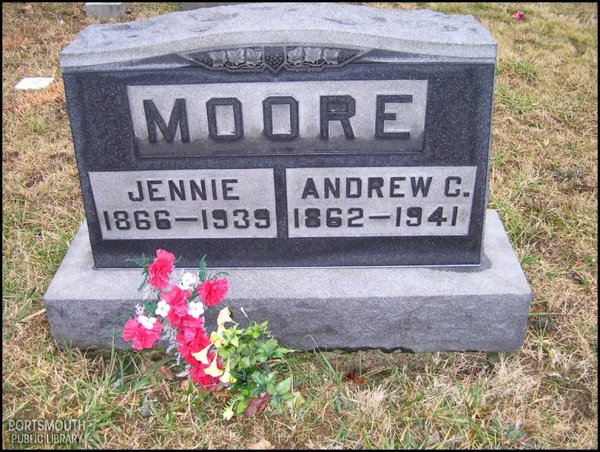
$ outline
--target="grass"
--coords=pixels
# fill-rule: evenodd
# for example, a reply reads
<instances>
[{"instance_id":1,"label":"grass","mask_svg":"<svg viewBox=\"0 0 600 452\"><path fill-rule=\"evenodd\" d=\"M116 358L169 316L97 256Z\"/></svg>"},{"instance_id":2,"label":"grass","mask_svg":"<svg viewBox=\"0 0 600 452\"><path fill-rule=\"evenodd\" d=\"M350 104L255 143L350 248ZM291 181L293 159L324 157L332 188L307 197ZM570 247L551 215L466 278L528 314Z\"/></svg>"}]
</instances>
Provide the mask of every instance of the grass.
<instances>
[{"instance_id":1,"label":"grass","mask_svg":"<svg viewBox=\"0 0 600 452\"><path fill-rule=\"evenodd\" d=\"M302 407L277 417L270 413L225 423L220 415L226 401L203 393L186 381L165 381L157 370L164 360L161 356L120 352L82 352L75 349L58 350L52 339L41 299L84 216L57 55L83 27L100 21L86 18L83 3L35 3L31 15L23 12L24 3L3 3L3 153L3 269L3 447L27 448L11 442L8 422L21 419L82 419L87 448L249 448L262 439L277 448L597 448L597 4L587 3L372 3L376 7L427 8L448 13L473 14L491 31L499 46L493 126L490 207L498 210L534 293L527 333L521 351L511 354L457 353L404 354L372 351L295 354L288 362L306 403ZM103 22L134 20L175 10L173 3L132 3L128 17ZM24 76L54 76L57 81L42 91L18 92L12 88ZM345 373L356 369L365 383L359 384L344 380ZM526 12L521 22L510 17L517 9Z\"/></svg>"}]
</instances>

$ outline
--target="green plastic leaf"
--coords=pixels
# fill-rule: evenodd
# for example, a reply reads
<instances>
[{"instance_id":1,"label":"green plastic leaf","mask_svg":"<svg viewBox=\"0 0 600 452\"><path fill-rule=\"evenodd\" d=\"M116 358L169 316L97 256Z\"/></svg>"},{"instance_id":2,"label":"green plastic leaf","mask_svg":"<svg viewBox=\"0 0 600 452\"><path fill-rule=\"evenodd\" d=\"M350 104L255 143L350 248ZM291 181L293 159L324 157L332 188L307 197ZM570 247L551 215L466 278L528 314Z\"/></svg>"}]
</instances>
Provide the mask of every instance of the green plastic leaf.
<instances>
[{"instance_id":1,"label":"green plastic leaf","mask_svg":"<svg viewBox=\"0 0 600 452\"><path fill-rule=\"evenodd\" d=\"M240 364L239 367L243 369L246 368L250 367L252 365L250 359L250 357L246 356L245 356L240 360Z\"/></svg>"},{"instance_id":2,"label":"green plastic leaf","mask_svg":"<svg viewBox=\"0 0 600 452\"><path fill-rule=\"evenodd\" d=\"M281 399L285 402L290 400L294 399L294 395L291 393L287 392L287 393L280 394Z\"/></svg>"},{"instance_id":3,"label":"green plastic leaf","mask_svg":"<svg viewBox=\"0 0 600 452\"><path fill-rule=\"evenodd\" d=\"M289 377L278 383L275 389L276 393L280 395L285 395L283 394L289 393L291 386L292 381L292 377Z\"/></svg>"},{"instance_id":4,"label":"green plastic leaf","mask_svg":"<svg viewBox=\"0 0 600 452\"><path fill-rule=\"evenodd\" d=\"M257 372L253 372L255 373L252 373L251 377L254 382L259 385L263 385L264 384L264 380L261 374Z\"/></svg>"},{"instance_id":5,"label":"green plastic leaf","mask_svg":"<svg viewBox=\"0 0 600 452\"><path fill-rule=\"evenodd\" d=\"M145 314L153 316L154 315L157 308L158 303L156 302L148 302L143 304L143 309Z\"/></svg>"},{"instance_id":6,"label":"green plastic leaf","mask_svg":"<svg viewBox=\"0 0 600 452\"><path fill-rule=\"evenodd\" d=\"M236 409L236 413L239 415L243 413L246 409L248 406L248 401L244 400L241 400L238 404Z\"/></svg>"},{"instance_id":7,"label":"green plastic leaf","mask_svg":"<svg viewBox=\"0 0 600 452\"><path fill-rule=\"evenodd\" d=\"M208 277L206 258L205 254L201 259L199 265L199 272L198 274L200 283L201 282L205 282Z\"/></svg>"},{"instance_id":8,"label":"green plastic leaf","mask_svg":"<svg viewBox=\"0 0 600 452\"><path fill-rule=\"evenodd\" d=\"M150 263L152 262L152 259L142 254L142 256L137 258L127 258L126 261L128 262L132 262L141 267L145 267Z\"/></svg>"}]
</instances>

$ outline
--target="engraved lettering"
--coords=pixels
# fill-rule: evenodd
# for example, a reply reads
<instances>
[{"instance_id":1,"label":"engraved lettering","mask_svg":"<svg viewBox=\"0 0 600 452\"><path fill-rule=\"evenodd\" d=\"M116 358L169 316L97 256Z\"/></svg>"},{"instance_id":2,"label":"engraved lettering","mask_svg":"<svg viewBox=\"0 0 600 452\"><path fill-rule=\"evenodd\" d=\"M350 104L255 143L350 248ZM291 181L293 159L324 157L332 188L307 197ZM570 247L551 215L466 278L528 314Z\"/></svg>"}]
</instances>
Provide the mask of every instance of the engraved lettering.
<instances>
[{"instance_id":1,"label":"engraved lettering","mask_svg":"<svg viewBox=\"0 0 600 452\"><path fill-rule=\"evenodd\" d=\"M381 188L383 187L384 183L384 179L380 177L372 177L368 178L368 198L372 198L373 191L377 192L377 197L382 198L383 194Z\"/></svg>"},{"instance_id":2,"label":"engraved lettering","mask_svg":"<svg viewBox=\"0 0 600 452\"><path fill-rule=\"evenodd\" d=\"M362 180L359 178L346 178L346 198L360 198L362 191ZM355 188L354 193L352 190L353 184Z\"/></svg>"},{"instance_id":3,"label":"engraved lettering","mask_svg":"<svg viewBox=\"0 0 600 452\"><path fill-rule=\"evenodd\" d=\"M228 142L240 140L244 136L242 113L242 104L237 98L213 98L206 102L209 133L210 138L218 142ZM219 106L229 106L233 108L234 130L231 134L219 134L218 130L216 107Z\"/></svg>"},{"instance_id":4,"label":"engraved lettering","mask_svg":"<svg viewBox=\"0 0 600 452\"><path fill-rule=\"evenodd\" d=\"M188 201L188 195L191 201L201 200L206 202L209 196L213 200L223 200L227 201L240 200L240 194L235 190L238 183L238 178L227 178L223 179L209 179L209 188L207 191L207 180L203 179L199 180L189 179L177 179L136 181L136 190L127 192L128 200L137 202L142 201L147 198L150 201ZM146 189L147 193L143 190Z\"/></svg>"},{"instance_id":5,"label":"engraved lettering","mask_svg":"<svg viewBox=\"0 0 600 452\"><path fill-rule=\"evenodd\" d=\"M128 196L131 201L143 201L144 197L142 186L142 181L137 181L137 184L138 196L136 197L133 196L133 192L128 192Z\"/></svg>"},{"instance_id":6,"label":"engraved lettering","mask_svg":"<svg viewBox=\"0 0 600 452\"><path fill-rule=\"evenodd\" d=\"M315 198L319 198L319 195L316 188L313 178L308 178L306 181L302 195L302 199L306 199L308 196L312 196Z\"/></svg>"},{"instance_id":7,"label":"engraved lettering","mask_svg":"<svg viewBox=\"0 0 600 452\"><path fill-rule=\"evenodd\" d=\"M212 194L212 198L213 200L217 200L216 192L217 188L216 186L216 182L213 178L211 181Z\"/></svg>"},{"instance_id":8,"label":"engraved lettering","mask_svg":"<svg viewBox=\"0 0 600 452\"><path fill-rule=\"evenodd\" d=\"M277 96L275 97L269 97L263 101L263 119L265 136L272 141L289 141L299 137L299 123L298 102L292 96ZM273 105L288 105L290 114L289 119L290 129L289 133L273 133Z\"/></svg>"},{"instance_id":9,"label":"engraved lettering","mask_svg":"<svg viewBox=\"0 0 600 452\"><path fill-rule=\"evenodd\" d=\"M234 188L231 184L237 184L238 180L236 179L224 179L221 181L222 187L223 199L226 200L238 200L240 199L238 195L233 194L229 194L229 192L233 192Z\"/></svg>"},{"instance_id":10,"label":"engraved lettering","mask_svg":"<svg viewBox=\"0 0 600 452\"><path fill-rule=\"evenodd\" d=\"M190 184L191 194L192 200L196 200L199 195L200 199L205 201L207 200L206 191L206 185L204 180L200 180L200 187L195 180L190 180Z\"/></svg>"},{"instance_id":11,"label":"engraved lettering","mask_svg":"<svg viewBox=\"0 0 600 452\"><path fill-rule=\"evenodd\" d=\"M411 185L414 198L417 197L420 191L423 197L427 197L432 180L432 177L428 177L426 182L424 182L423 177L411 177Z\"/></svg>"},{"instance_id":12,"label":"engraved lettering","mask_svg":"<svg viewBox=\"0 0 600 452\"><path fill-rule=\"evenodd\" d=\"M184 181L183 180L179 180L178 182L178 186L176 186L175 181L169 180L168 183L170 195L171 200L175 200L175 195L177 195L179 199L180 200L185 201L186 197L184 185Z\"/></svg>"},{"instance_id":13,"label":"engraved lettering","mask_svg":"<svg viewBox=\"0 0 600 452\"><path fill-rule=\"evenodd\" d=\"M168 170L88 172L103 240L158 239L278 238L275 197L274 170L265 168L247 169L194 169Z\"/></svg>"},{"instance_id":14,"label":"engraved lettering","mask_svg":"<svg viewBox=\"0 0 600 452\"><path fill-rule=\"evenodd\" d=\"M161 185L163 182L160 180L149 180L147 181L147 185L149 196L149 200L152 201L163 201L166 199L163 197L159 197L155 195L159 190L156 186L157 185Z\"/></svg>"},{"instance_id":15,"label":"engraved lettering","mask_svg":"<svg viewBox=\"0 0 600 452\"><path fill-rule=\"evenodd\" d=\"M328 237L443 236L464 236L469 234L473 204L473 196L463 197L463 193L473 193L476 181L477 166L398 166L394 167L352 167L292 168L286 169L286 193L288 236L292 238L311 237Z\"/></svg>"},{"instance_id":16,"label":"engraved lettering","mask_svg":"<svg viewBox=\"0 0 600 452\"><path fill-rule=\"evenodd\" d=\"M343 128L344 135L348 139L355 139L354 132L350 123L349 118L353 117L355 113L355 99L348 95L345 96L320 96L320 139L329 139L329 121L340 121Z\"/></svg>"},{"instance_id":17,"label":"engraved lettering","mask_svg":"<svg viewBox=\"0 0 600 452\"><path fill-rule=\"evenodd\" d=\"M340 198L340 178L335 178L333 185L330 178L324 178L324 196L327 200L331 195L334 198Z\"/></svg>"},{"instance_id":18,"label":"engraved lettering","mask_svg":"<svg viewBox=\"0 0 600 452\"><path fill-rule=\"evenodd\" d=\"M169 120L168 126L166 125L162 116L161 116L152 100L143 100L144 110L148 134L148 139L151 144L159 143L156 130L156 125L160 130L167 143L173 143L179 126L181 141L185 143L189 143L190 139L185 99L179 97L175 102Z\"/></svg>"},{"instance_id":19,"label":"engraved lettering","mask_svg":"<svg viewBox=\"0 0 600 452\"><path fill-rule=\"evenodd\" d=\"M224 82L198 84L126 86L136 146L136 156L140 158L172 157L198 158L211 156L373 154L419 153L423 151L429 82L425 80L354 80L350 83L340 80L283 81L278 78L272 81L254 81L242 83Z\"/></svg>"},{"instance_id":20,"label":"engraved lettering","mask_svg":"<svg viewBox=\"0 0 600 452\"><path fill-rule=\"evenodd\" d=\"M404 177L391 177L390 180L390 196L391 198L398 197L404 197L405 195L404 193L396 191L401 188L400 187L399 183L407 179Z\"/></svg>"},{"instance_id":21,"label":"engraved lettering","mask_svg":"<svg viewBox=\"0 0 600 452\"><path fill-rule=\"evenodd\" d=\"M391 103L412 103L413 99L413 95L378 95L376 98L376 118L375 135L377 138L388 139L393 139L410 140L410 131L394 132L385 132L385 122L396 120L396 113L386 113L386 104Z\"/></svg>"},{"instance_id":22,"label":"engraved lettering","mask_svg":"<svg viewBox=\"0 0 600 452\"><path fill-rule=\"evenodd\" d=\"M444 193L447 197L458 197L460 194L460 190L461 189L457 188L452 192L450 192L450 185L453 181L456 185L456 186L460 186L462 182L462 181L461 177L455 176L451 176L446 178Z\"/></svg>"}]
</instances>

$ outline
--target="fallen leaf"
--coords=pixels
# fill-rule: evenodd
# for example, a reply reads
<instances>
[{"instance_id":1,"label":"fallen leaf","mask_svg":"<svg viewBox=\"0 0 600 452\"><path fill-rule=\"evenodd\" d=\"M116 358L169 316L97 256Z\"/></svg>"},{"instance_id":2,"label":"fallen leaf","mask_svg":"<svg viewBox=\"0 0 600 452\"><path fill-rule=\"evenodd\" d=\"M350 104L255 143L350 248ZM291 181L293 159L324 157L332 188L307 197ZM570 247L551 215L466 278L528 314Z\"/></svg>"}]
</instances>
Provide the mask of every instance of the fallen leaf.
<instances>
[{"instance_id":1,"label":"fallen leaf","mask_svg":"<svg viewBox=\"0 0 600 452\"><path fill-rule=\"evenodd\" d=\"M160 365L162 366L159 366L158 370L165 379L165 380L169 381L173 381L175 378L173 374L165 365Z\"/></svg>"},{"instance_id":2,"label":"fallen leaf","mask_svg":"<svg viewBox=\"0 0 600 452\"><path fill-rule=\"evenodd\" d=\"M367 383L364 379L360 377L357 370L353 369L345 374L343 378L343 381L348 382L350 382L361 385Z\"/></svg>"},{"instance_id":3,"label":"fallen leaf","mask_svg":"<svg viewBox=\"0 0 600 452\"><path fill-rule=\"evenodd\" d=\"M166 383L162 385L164 386L159 387L160 391L157 394L158 398L164 403L168 403L170 402L172 398L169 386Z\"/></svg>"},{"instance_id":4,"label":"fallen leaf","mask_svg":"<svg viewBox=\"0 0 600 452\"><path fill-rule=\"evenodd\" d=\"M268 405L270 398L270 394L264 393L263 395L255 397L249 401L248 406L244 412L244 416L248 417L256 415L263 413L266 409Z\"/></svg>"},{"instance_id":5,"label":"fallen leaf","mask_svg":"<svg viewBox=\"0 0 600 452\"><path fill-rule=\"evenodd\" d=\"M225 391L216 391L212 393L214 394L213 395L218 398L223 398L227 400L231 399L231 394Z\"/></svg>"},{"instance_id":6,"label":"fallen leaf","mask_svg":"<svg viewBox=\"0 0 600 452\"><path fill-rule=\"evenodd\" d=\"M246 448L252 450L265 450L274 449L274 446L267 440L263 438L264 439L261 439L257 442L253 444L248 445Z\"/></svg>"}]
</instances>

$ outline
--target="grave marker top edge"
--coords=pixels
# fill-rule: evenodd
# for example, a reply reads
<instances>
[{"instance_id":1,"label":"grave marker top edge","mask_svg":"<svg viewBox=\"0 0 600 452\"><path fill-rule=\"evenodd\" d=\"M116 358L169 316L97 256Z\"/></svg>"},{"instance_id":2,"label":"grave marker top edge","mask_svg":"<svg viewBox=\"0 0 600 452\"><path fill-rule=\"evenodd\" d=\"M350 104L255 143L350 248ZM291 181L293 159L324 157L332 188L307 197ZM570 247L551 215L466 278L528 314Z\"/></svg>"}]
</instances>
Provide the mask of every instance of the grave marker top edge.
<instances>
[{"instance_id":1,"label":"grave marker top edge","mask_svg":"<svg viewBox=\"0 0 600 452\"><path fill-rule=\"evenodd\" d=\"M258 3L217 7L171 13L145 20L118 24L92 25L81 31L75 40L60 53L61 68L66 71L101 65L107 65L194 51L226 47L279 44L330 45L356 47L414 54L472 59L485 59L494 64L498 45L487 29L471 15L452 15L426 10L396 10L327 3Z\"/></svg>"}]
</instances>

